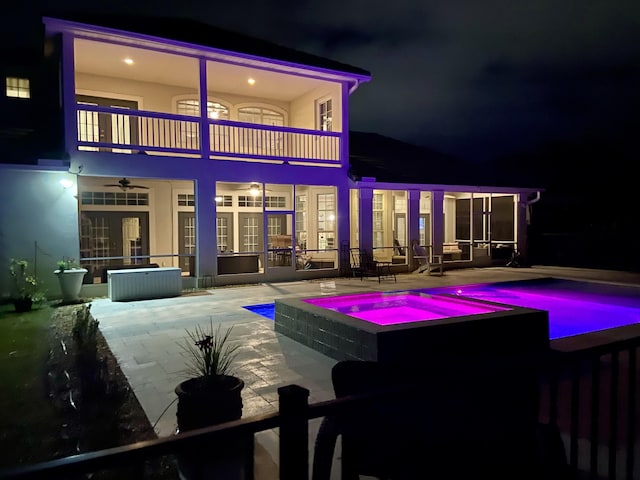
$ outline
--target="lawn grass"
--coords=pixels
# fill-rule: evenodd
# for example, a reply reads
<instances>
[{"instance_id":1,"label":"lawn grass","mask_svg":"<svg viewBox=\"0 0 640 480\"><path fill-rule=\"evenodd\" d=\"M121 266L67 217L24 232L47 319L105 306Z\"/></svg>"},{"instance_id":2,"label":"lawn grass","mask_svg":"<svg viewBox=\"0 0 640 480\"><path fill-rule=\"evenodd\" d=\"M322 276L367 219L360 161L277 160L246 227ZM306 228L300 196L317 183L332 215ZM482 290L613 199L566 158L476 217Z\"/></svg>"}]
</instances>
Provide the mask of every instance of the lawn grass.
<instances>
[{"instance_id":1,"label":"lawn grass","mask_svg":"<svg viewBox=\"0 0 640 480\"><path fill-rule=\"evenodd\" d=\"M0 452L0 467L37 462L54 458L56 449L55 444L60 435L61 427L57 421L58 415L48 398L46 379L46 363L49 353L48 332L52 310L48 305L23 313L15 313L12 305L0 305Z\"/></svg>"}]
</instances>

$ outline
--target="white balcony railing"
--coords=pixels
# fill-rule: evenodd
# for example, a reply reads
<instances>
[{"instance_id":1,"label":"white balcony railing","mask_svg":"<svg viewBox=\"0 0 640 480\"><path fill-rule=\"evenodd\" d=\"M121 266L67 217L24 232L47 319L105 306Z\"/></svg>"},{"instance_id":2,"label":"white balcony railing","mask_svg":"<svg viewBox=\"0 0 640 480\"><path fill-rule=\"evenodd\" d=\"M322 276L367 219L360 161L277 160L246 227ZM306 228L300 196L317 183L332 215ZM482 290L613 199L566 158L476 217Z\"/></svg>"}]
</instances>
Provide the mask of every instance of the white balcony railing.
<instances>
[{"instance_id":1,"label":"white balcony railing","mask_svg":"<svg viewBox=\"0 0 640 480\"><path fill-rule=\"evenodd\" d=\"M88 105L77 105L77 136L78 148L82 150L107 151L122 153L147 153L170 155L180 154L213 158L226 157L249 160L254 158L312 163L339 164L341 151L341 133L254 124L233 121L208 119L209 129L209 149L201 149L200 134L200 117Z\"/></svg>"}]
</instances>

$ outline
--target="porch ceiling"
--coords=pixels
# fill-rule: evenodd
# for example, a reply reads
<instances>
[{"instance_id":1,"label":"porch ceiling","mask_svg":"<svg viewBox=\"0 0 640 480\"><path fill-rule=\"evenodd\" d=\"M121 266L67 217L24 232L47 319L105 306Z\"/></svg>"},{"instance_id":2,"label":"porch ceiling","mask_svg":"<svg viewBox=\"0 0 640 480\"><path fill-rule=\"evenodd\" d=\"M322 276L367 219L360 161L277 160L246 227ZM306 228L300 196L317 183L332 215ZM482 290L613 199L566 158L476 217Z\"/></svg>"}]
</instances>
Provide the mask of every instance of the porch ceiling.
<instances>
[{"instance_id":1,"label":"porch ceiling","mask_svg":"<svg viewBox=\"0 0 640 480\"><path fill-rule=\"evenodd\" d=\"M78 38L75 42L75 70L79 72L111 77L183 87L197 90L199 85L198 61L193 58L126 46L97 42ZM209 61L207 67L209 91L284 101L292 101L305 93L326 83L320 80L279 73L248 67ZM131 58L134 62L131 66L124 63L124 58ZM257 80L252 87L247 81L250 77Z\"/></svg>"}]
</instances>

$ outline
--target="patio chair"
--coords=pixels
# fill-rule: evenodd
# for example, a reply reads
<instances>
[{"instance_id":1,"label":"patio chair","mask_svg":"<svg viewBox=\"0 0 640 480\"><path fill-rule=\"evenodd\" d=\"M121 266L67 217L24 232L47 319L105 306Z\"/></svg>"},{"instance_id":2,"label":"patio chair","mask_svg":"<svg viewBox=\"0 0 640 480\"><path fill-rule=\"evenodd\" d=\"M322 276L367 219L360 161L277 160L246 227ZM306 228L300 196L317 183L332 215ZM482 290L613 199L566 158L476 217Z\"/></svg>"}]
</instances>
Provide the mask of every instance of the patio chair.
<instances>
[{"instance_id":1,"label":"patio chair","mask_svg":"<svg viewBox=\"0 0 640 480\"><path fill-rule=\"evenodd\" d=\"M391 262L379 262L374 259L372 253L364 249L351 249L351 254L352 260L351 265L352 275L360 277L361 281L365 277L377 277L379 282L385 278L397 280L396 276L391 269Z\"/></svg>"},{"instance_id":2,"label":"patio chair","mask_svg":"<svg viewBox=\"0 0 640 480\"><path fill-rule=\"evenodd\" d=\"M418 273L426 272L431 275L434 272L443 275L443 259L442 255L429 255L425 247L420 245L416 240L412 243L413 257L418 263Z\"/></svg>"},{"instance_id":3,"label":"patio chair","mask_svg":"<svg viewBox=\"0 0 640 480\"><path fill-rule=\"evenodd\" d=\"M423 367L350 360L338 362L332 369L332 380L336 398L395 388L394 396L349 406L323 419L315 443L311 480L329 480L337 437L341 435L342 445L341 460L342 480L357 480L363 475L384 479L407 479L430 478L465 479L476 478L541 480L566 478L567 467L563 443L557 430L538 423L538 377L521 362L503 358L447 357L436 363L425 363Z\"/></svg>"}]
</instances>

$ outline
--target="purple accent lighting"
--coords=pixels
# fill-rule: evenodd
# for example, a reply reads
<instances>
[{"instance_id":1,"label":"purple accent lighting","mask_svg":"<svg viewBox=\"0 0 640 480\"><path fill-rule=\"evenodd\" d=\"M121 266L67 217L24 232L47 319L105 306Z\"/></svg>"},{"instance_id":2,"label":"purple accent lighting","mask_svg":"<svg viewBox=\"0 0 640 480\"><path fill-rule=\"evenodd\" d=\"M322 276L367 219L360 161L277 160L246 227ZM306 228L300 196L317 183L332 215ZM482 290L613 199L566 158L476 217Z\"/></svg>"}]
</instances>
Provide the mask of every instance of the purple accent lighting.
<instances>
[{"instance_id":1,"label":"purple accent lighting","mask_svg":"<svg viewBox=\"0 0 640 480\"><path fill-rule=\"evenodd\" d=\"M390 325L482 314L511 310L508 307L484 304L470 300L439 295L430 295L417 292L400 292L396 293L379 293L361 294L324 298L305 299L304 302L320 307L328 309L378 325Z\"/></svg>"},{"instance_id":2,"label":"purple accent lighting","mask_svg":"<svg viewBox=\"0 0 640 480\"><path fill-rule=\"evenodd\" d=\"M549 311L549 320L550 340L640 323L640 297L636 288L634 292L628 287L618 287L609 285L557 280L535 281L510 282L440 288L420 290L432 294L455 294L463 297L529 308Z\"/></svg>"}]
</instances>

